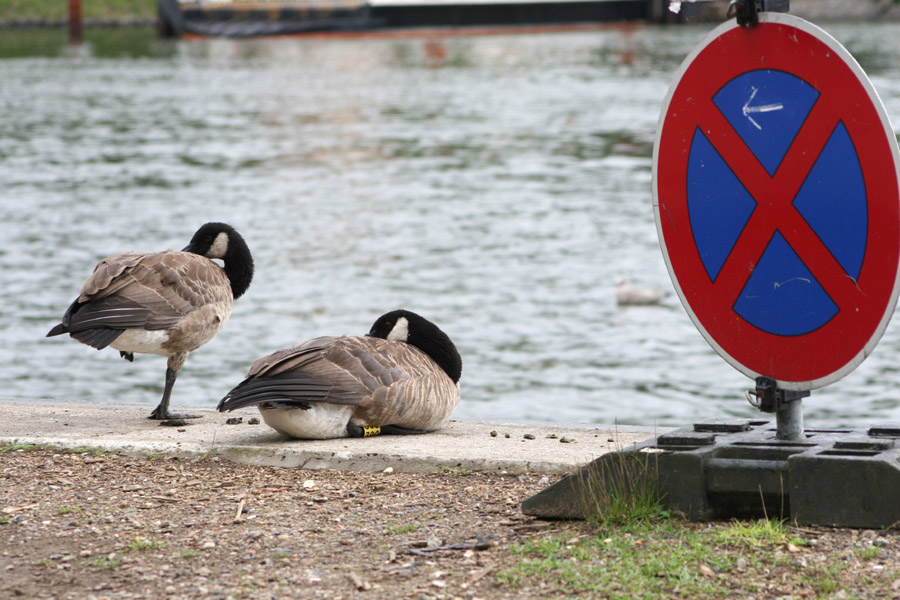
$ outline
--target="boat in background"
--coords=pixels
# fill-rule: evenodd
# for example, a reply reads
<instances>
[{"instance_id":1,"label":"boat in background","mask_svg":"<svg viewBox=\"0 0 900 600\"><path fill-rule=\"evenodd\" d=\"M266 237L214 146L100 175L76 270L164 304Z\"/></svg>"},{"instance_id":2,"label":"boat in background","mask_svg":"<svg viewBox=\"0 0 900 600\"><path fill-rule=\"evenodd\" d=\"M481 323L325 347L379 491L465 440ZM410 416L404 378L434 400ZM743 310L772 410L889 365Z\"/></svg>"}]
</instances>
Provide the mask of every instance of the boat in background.
<instances>
[{"instance_id":1,"label":"boat in background","mask_svg":"<svg viewBox=\"0 0 900 600\"><path fill-rule=\"evenodd\" d=\"M500 30L519 28L582 28L591 24L631 21L658 21L664 19L667 0L301 0L255 0L251 1L211 0L158 0L161 34L170 37L244 37L337 32L381 32L436 28L496 28Z\"/></svg>"}]
</instances>

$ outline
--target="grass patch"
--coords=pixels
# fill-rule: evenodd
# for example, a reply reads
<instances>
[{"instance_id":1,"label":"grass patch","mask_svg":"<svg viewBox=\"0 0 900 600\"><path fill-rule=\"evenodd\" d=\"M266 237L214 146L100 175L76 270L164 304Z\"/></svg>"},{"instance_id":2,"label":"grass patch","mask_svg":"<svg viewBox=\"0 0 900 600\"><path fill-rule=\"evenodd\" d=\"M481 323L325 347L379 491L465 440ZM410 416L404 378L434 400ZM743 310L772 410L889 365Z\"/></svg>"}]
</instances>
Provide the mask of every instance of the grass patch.
<instances>
[{"instance_id":1,"label":"grass patch","mask_svg":"<svg viewBox=\"0 0 900 600\"><path fill-rule=\"evenodd\" d=\"M673 596L692 597L725 597L732 592L727 578L720 575L733 569L736 557L718 552L707 534L682 521L666 519L660 521L637 523L612 533L567 540L564 536L554 535L512 546L512 553L521 557L521 562L514 567L500 571L495 578L498 584L517 587L527 584L532 588L536 585L549 591L549 595L577 596L583 594L601 594L605 598L646 599Z\"/></svg>"},{"instance_id":2,"label":"grass patch","mask_svg":"<svg viewBox=\"0 0 900 600\"><path fill-rule=\"evenodd\" d=\"M103 450L95 448L83 447L77 447L65 451L73 454L84 455L88 455L94 457L103 456L106 452Z\"/></svg>"},{"instance_id":3,"label":"grass patch","mask_svg":"<svg viewBox=\"0 0 900 600\"><path fill-rule=\"evenodd\" d=\"M78 513L82 510L80 507L65 506L61 506L58 510L58 514L62 515Z\"/></svg>"},{"instance_id":4,"label":"grass patch","mask_svg":"<svg viewBox=\"0 0 900 600\"><path fill-rule=\"evenodd\" d=\"M843 578L843 572L846 567L846 565L836 561L823 566L814 568L802 574L801 581L812 589L819 598L830 597L844 587Z\"/></svg>"},{"instance_id":5,"label":"grass patch","mask_svg":"<svg viewBox=\"0 0 900 600\"><path fill-rule=\"evenodd\" d=\"M0 454L15 452L47 451L60 453L83 454L87 454L94 457L106 454L104 450L86 447L79 447L68 449L45 445L29 444L14 444L0 447Z\"/></svg>"},{"instance_id":6,"label":"grass patch","mask_svg":"<svg viewBox=\"0 0 900 600\"><path fill-rule=\"evenodd\" d=\"M388 526L387 526L386 530L389 534L396 535L404 534L413 532L417 531L421 529L421 525L415 524L399 524L395 522Z\"/></svg>"},{"instance_id":7,"label":"grass patch","mask_svg":"<svg viewBox=\"0 0 900 600\"><path fill-rule=\"evenodd\" d=\"M472 474L471 470L463 468L446 468L445 472L450 475L462 477L468 476Z\"/></svg>"},{"instance_id":8,"label":"grass patch","mask_svg":"<svg viewBox=\"0 0 900 600\"><path fill-rule=\"evenodd\" d=\"M117 558L111 558L107 556L103 556L95 559L88 564L91 566L102 569L112 569L116 568L121 565L121 560Z\"/></svg>"},{"instance_id":9,"label":"grass patch","mask_svg":"<svg viewBox=\"0 0 900 600\"><path fill-rule=\"evenodd\" d=\"M184 559L188 559L195 558L201 555L200 551L196 550L186 550L176 555L177 558Z\"/></svg>"},{"instance_id":10,"label":"grass patch","mask_svg":"<svg viewBox=\"0 0 900 600\"><path fill-rule=\"evenodd\" d=\"M872 560L878 558L880 554L880 548L873 546L862 548L855 548L854 553L859 560Z\"/></svg>"},{"instance_id":11,"label":"grass patch","mask_svg":"<svg viewBox=\"0 0 900 600\"><path fill-rule=\"evenodd\" d=\"M715 542L723 545L744 546L752 549L784 545L791 541L790 531L783 521L763 519L757 521L749 522L733 521L726 527L718 531L715 536Z\"/></svg>"},{"instance_id":12,"label":"grass patch","mask_svg":"<svg viewBox=\"0 0 900 600\"><path fill-rule=\"evenodd\" d=\"M164 544L163 542L150 540L143 538L136 538L127 546L129 550L136 551L146 551L161 548Z\"/></svg>"},{"instance_id":13,"label":"grass patch","mask_svg":"<svg viewBox=\"0 0 900 600\"><path fill-rule=\"evenodd\" d=\"M19 452L17 451L28 452L33 451L38 449L38 446L31 444L14 444L8 446L0 447L0 454L12 452Z\"/></svg>"},{"instance_id":14,"label":"grass patch","mask_svg":"<svg viewBox=\"0 0 900 600\"><path fill-rule=\"evenodd\" d=\"M779 520L716 522L692 522L674 518L662 518L654 521L638 520L601 529L591 526L570 527L566 532L537 534L532 539L510 546L510 552L518 561L495 572L494 582L529 598L539 589L542 597L566 597L641 600L677 598L696 600L724 600L734 598L798 598L827 599L843 592L849 598L895 597L900 570L880 568L885 549L856 540L850 548L844 544L822 546L822 541L830 534L811 532Z\"/></svg>"}]
</instances>

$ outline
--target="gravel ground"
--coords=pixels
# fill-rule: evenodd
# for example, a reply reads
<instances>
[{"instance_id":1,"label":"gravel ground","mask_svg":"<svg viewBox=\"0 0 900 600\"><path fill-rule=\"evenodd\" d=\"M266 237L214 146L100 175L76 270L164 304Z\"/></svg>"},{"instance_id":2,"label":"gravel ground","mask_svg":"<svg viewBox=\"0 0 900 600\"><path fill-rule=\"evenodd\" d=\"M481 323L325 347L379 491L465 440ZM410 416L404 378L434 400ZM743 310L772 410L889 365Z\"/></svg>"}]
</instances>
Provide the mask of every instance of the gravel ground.
<instances>
[{"instance_id":1,"label":"gravel ground","mask_svg":"<svg viewBox=\"0 0 900 600\"><path fill-rule=\"evenodd\" d=\"M124 598L346 598L365 592L367 598L521 597L496 587L491 576L507 553L507 545L549 525L531 523L519 510L520 501L549 483L542 475L514 476L455 473L433 474L375 473L251 467L211 458L195 461L29 450L0 453L0 598L116 599Z\"/></svg>"},{"instance_id":2,"label":"gravel ground","mask_svg":"<svg viewBox=\"0 0 900 600\"><path fill-rule=\"evenodd\" d=\"M521 514L520 501L551 483L546 476L447 472L438 474L376 473L244 466L215 458L193 460L24 449L0 448L0 598L76 600L153 599L413 598L423 600L584 597L608 597L606 592L590 589L574 593L547 574L523 577L511 588L502 575L526 560L510 547L549 537L575 540L573 549L597 539L596 532L585 523L535 521ZM715 572L704 564L689 567L718 584L717 591L701 597L746 598L900 598L900 536L896 532L792 527L792 544L753 551L764 560L758 561L740 548L721 551L739 553L730 572ZM711 535L729 524L681 523L675 526ZM634 540L633 545L671 545L671 534L659 540ZM661 580L660 598L678 596L680 591ZM614 535L627 539L631 533L605 532ZM606 564L602 556L590 562Z\"/></svg>"}]
</instances>

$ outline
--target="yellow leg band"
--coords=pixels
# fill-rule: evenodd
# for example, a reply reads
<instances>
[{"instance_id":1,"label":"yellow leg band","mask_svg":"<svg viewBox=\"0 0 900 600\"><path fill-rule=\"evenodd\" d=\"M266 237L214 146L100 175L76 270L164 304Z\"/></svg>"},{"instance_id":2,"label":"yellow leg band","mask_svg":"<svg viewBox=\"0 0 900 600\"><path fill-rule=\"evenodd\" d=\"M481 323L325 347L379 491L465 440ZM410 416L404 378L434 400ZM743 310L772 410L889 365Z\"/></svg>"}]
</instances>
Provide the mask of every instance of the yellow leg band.
<instances>
[{"instance_id":1,"label":"yellow leg band","mask_svg":"<svg viewBox=\"0 0 900 600\"><path fill-rule=\"evenodd\" d=\"M381 434L381 427L375 427L363 426L363 437L369 437L376 436Z\"/></svg>"}]
</instances>

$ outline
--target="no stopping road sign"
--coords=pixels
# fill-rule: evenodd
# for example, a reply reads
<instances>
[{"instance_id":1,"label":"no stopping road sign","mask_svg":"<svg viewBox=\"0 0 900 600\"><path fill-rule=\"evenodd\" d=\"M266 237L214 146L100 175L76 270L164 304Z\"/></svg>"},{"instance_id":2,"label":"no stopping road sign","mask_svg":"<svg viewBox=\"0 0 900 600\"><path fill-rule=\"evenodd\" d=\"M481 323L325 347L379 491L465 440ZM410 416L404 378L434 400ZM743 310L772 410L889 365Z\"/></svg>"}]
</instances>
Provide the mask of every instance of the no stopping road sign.
<instances>
[{"instance_id":1,"label":"no stopping road sign","mask_svg":"<svg viewBox=\"0 0 900 600\"><path fill-rule=\"evenodd\" d=\"M743 28L730 21L711 32L684 61L664 103L653 156L654 209L661 247L679 297L698 329L722 357L749 377L769 376L785 389L809 390L833 383L854 369L874 348L887 326L897 300L900 255L900 154L887 114L870 81L851 55L824 31L801 19L780 13L762 13L757 27Z\"/></svg>"}]
</instances>

